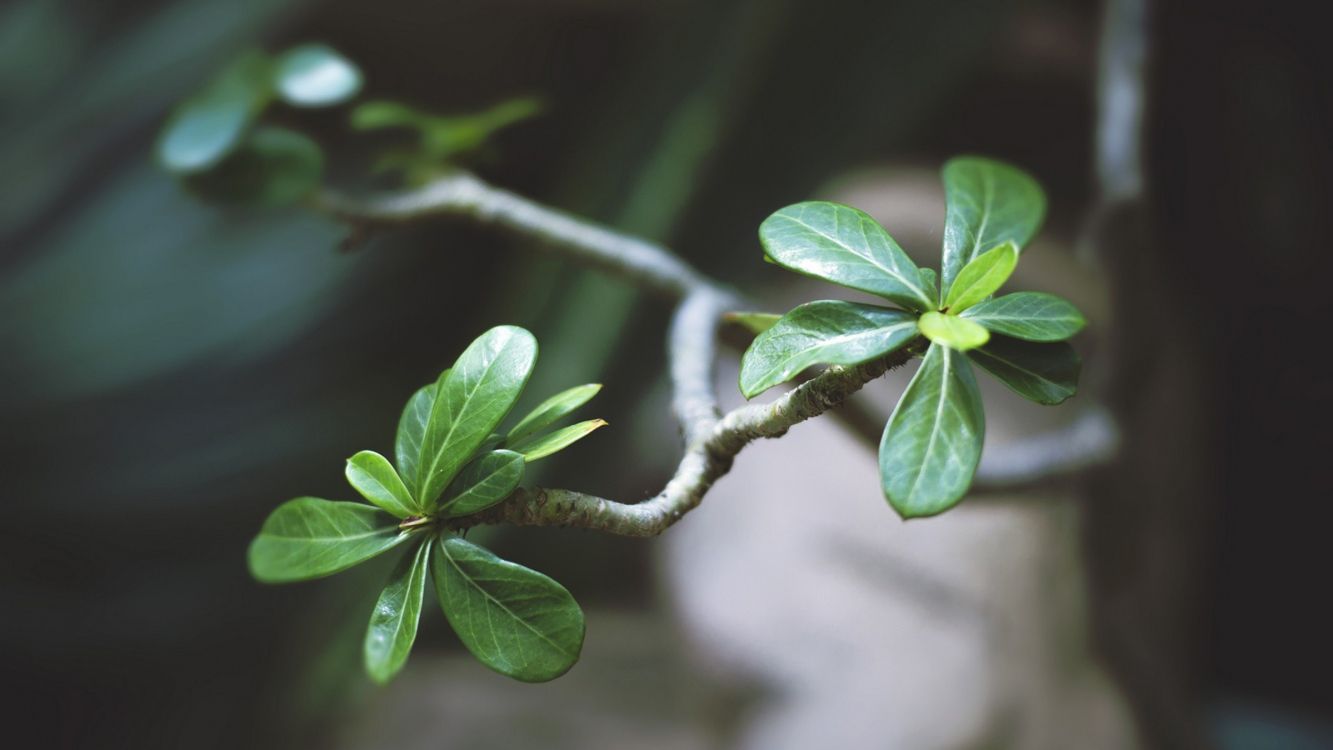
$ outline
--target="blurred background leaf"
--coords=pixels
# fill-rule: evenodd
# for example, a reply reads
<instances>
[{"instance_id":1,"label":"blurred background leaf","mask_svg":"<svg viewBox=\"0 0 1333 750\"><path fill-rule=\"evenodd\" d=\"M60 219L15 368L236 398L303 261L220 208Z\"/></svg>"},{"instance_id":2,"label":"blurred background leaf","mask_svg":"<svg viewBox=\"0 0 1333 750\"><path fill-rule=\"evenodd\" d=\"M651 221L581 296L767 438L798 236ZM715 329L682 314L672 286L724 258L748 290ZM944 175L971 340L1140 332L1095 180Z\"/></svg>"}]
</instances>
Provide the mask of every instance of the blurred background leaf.
<instances>
[{"instance_id":1,"label":"blurred background leaf","mask_svg":"<svg viewBox=\"0 0 1333 750\"><path fill-rule=\"evenodd\" d=\"M284 52L277 60L274 71L274 80L277 91L289 105L307 107L323 107L342 103L352 98L361 90L362 76L358 67L333 49L324 44L305 44Z\"/></svg>"},{"instance_id":2,"label":"blurred background leaf","mask_svg":"<svg viewBox=\"0 0 1333 750\"><path fill-rule=\"evenodd\" d=\"M239 148L220 164L204 173L189 176L185 187L204 200L223 205L271 208L292 205L308 196L319 186L323 171L324 157L318 145L308 137L298 132L273 126L262 126L247 135Z\"/></svg>"}]
</instances>

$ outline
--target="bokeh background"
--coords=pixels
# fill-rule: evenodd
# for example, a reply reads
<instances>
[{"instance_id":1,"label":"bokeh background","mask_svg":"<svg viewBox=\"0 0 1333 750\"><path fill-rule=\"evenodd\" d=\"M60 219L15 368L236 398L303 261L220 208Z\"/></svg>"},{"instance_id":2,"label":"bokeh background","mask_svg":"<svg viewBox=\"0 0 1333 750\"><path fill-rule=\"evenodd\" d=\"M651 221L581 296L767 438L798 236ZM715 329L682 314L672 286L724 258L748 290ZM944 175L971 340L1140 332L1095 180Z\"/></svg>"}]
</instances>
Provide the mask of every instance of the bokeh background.
<instances>
[{"instance_id":1,"label":"bokeh background","mask_svg":"<svg viewBox=\"0 0 1333 750\"><path fill-rule=\"evenodd\" d=\"M1305 3L1147 3L1145 33L1120 39L1144 47L1141 191L1109 192L1098 149L1136 132L1098 85L1108 17L1132 17L1138 2L755 0L153 1L8 0L0 8L0 457L4 481L0 534L0 656L7 747L507 747L784 748L828 729L839 747L1138 747L1312 748L1333 746L1328 541L1330 380L1323 350L1329 328L1331 132L1327 42ZM951 154L985 153L1023 165L1048 188L1050 216L1020 282L1076 298L1090 312L1084 392L1055 415L987 391L994 440L1021 440L1103 402L1121 423L1121 451L1113 463L1040 487L971 499L952 519L902 525L879 500L871 455L829 419L747 453L702 510L657 541L622 540L578 532L494 530L489 538L504 553L560 579L590 612L587 655L569 676L544 686L513 685L467 659L436 610L427 614L412 662L390 689L374 689L359 670L360 638L388 561L309 585L261 587L246 575L243 550L270 508L293 495L347 496L341 461L359 448L387 449L401 404L482 330L501 321L528 326L543 344L533 396L584 381L607 383L593 410L613 425L542 468L541 481L631 500L656 492L677 458L663 375L666 308L612 280L549 259L526 242L447 220L384 233L354 253L337 252L345 229L309 212L223 209L195 201L152 162L153 140L170 108L243 50L326 40L363 66L368 93L444 112L469 112L521 94L542 98L543 115L503 132L474 167L484 178L548 203L663 242L774 310L833 293L761 263L754 228L774 208L813 196L839 197L870 209L924 263L937 255L942 206L935 170ZM339 110L276 114L317 138L330 156L331 182L354 192L385 186L365 173L377 140L351 131ZM865 397L887 412L897 380ZM982 636L949 629L975 617Z\"/></svg>"}]
</instances>

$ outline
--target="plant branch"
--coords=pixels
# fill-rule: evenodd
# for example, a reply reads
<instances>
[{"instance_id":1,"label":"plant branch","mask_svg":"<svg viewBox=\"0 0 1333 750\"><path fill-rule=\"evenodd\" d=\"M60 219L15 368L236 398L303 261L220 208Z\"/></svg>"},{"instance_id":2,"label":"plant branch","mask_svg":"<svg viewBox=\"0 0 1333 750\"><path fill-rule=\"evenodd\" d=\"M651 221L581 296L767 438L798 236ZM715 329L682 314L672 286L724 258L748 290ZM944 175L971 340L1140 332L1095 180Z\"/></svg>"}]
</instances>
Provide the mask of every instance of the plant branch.
<instances>
[{"instance_id":1,"label":"plant branch","mask_svg":"<svg viewBox=\"0 0 1333 750\"><path fill-rule=\"evenodd\" d=\"M437 216L461 216L546 242L571 260L619 276L648 291L680 300L692 292L706 289L734 298L733 294L661 246L636 237L626 235L536 203L511 192L491 186L469 173L458 171L416 189L363 200L352 199L331 191L322 191L313 198L314 208L351 224L354 230L377 226L410 223Z\"/></svg>"},{"instance_id":2,"label":"plant branch","mask_svg":"<svg viewBox=\"0 0 1333 750\"><path fill-rule=\"evenodd\" d=\"M502 522L518 525L574 526L628 536L655 536L699 504L712 485L729 470L736 455L753 440L782 436L792 426L837 407L869 381L908 361L918 351L910 346L881 359L851 367L831 367L770 403L744 405L722 416L712 380L722 313L748 307L740 295L702 274L672 252L656 244L563 213L491 185L460 170L414 190L359 200L326 190L313 197L312 208L349 224L355 237L381 226L411 223L441 216L463 217L542 241L548 249L577 263L605 271L650 292L679 301L667 336L674 409L685 449L673 477L654 498L631 505L568 490L524 487L493 508L452 522L455 528ZM1022 453L1024 471L1012 470L1007 476L1031 476L1044 470L1035 450Z\"/></svg>"},{"instance_id":3,"label":"plant branch","mask_svg":"<svg viewBox=\"0 0 1333 750\"><path fill-rule=\"evenodd\" d=\"M654 498L635 504L625 504L578 492L544 488L521 488L500 504L478 514L455 520L455 528L502 522L527 526L571 526L628 536L656 536L697 506L714 483L729 471L736 455L755 439L781 437L793 426L827 411L888 370L909 361L914 352L905 349L884 358L848 368L832 367L772 402L741 406L718 419L715 411L710 424L702 420L685 423L704 428L691 440L687 429L687 447L673 478ZM677 396L678 412L683 401Z\"/></svg>"}]
</instances>

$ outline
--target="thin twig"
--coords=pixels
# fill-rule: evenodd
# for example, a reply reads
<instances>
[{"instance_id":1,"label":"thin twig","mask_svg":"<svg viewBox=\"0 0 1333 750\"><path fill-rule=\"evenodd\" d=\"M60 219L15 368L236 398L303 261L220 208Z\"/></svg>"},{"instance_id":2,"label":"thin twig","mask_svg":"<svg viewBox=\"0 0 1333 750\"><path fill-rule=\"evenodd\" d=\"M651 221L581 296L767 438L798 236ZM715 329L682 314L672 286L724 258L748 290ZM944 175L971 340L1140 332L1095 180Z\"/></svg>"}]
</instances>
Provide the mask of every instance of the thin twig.
<instances>
[{"instance_id":1,"label":"thin twig","mask_svg":"<svg viewBox=\"0 0 1333 750\"><path fill-rule=\"evenodd\" d=\"M414 190L357 201L330 191L321 192L312 200L315 208L358 227L410 223L437 216L460 216L496 226L543 241L574 261L619 276L645 290L680 300L696 290L709 289L725 297L733 294L692 267L674 253L646 240L626 235L536 203L511 192L491 186L469 173L458 171Z\"/></svg>"}]
</instances>

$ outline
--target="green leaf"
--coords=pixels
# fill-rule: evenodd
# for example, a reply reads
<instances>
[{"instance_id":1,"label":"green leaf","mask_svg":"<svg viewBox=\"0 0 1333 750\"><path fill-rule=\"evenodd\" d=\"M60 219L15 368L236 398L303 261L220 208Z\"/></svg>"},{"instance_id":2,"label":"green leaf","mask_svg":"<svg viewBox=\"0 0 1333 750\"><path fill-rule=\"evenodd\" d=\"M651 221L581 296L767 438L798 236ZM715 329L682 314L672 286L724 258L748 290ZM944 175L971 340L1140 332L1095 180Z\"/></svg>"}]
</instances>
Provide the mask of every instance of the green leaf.
<instances>
[{"instance_id":1,"label":"green leaf","mask_svg":"<svg viewBox=\"0 0 1333 750\"><path fill-rule=\"evenodd\" d=\"M579 658L585 631L584 614L568 591L549 577L500 558L490 552L457 536L439 539L432 561L433 580L445 615L465 647L485 665L512 678L528 682L552 680L567 671Z\"/></svg>"},{"instance_id":2,"label":"green leaf","mask_svg":"<svg viewBox=\"0 0 1333 750\"><path fill-rule=\"evenodd\" d=\"M993 332L1030 341L1044 342L1064 340L1078 333L1086 324L1084 316L1069 302L1055 295L1036 292L1019 292L988 300L966 310L961 316L974 321Z\"/></svg>"},{"instance_id":3,"label":"green leaf","mask_svg":"<svg viewBox=\"0 0 1333 750\"><path fill-rule=\"evenodd\" d=\"M433 117L405 104L389 101L371 101L360 104L352 111L350 121L353 128L359 130L369 130L389 128L420 128L428 124Z\"/></svg>"},{"instance_id":4,"label":"green leaf","mask_svg":"<svg viewBox=\"0 0 1333 750\"><path fill-rule=\"evenodd\" d=\"M355 96L362 86L362 75L356 65L326 45L318 44L307 44L289 50L278 58L274 76L277 91L287 103L301 107L320 107L339 104Z\"/></svg>"},{"instance_id":5,"label":"green leaf","mask_svg":"<svg viewBox=\"0 0 1333 750\"><path fill-rule=\"evenodd\" d=\"M934 269L928 268L920 268L920 273L922 284L929 297L934 301L939 301L938 280L938 276Z\"/></svg>"},{"instance_id":6,"label":"green leaf","mask_svg":"<svg viewBox=\"0 0 1333 750\"><path fill-rule=\"evenodd\" d=\"M985 347L969 352L969 357L1020 396L1044 405L1057 405L1076 394L1082 361L1073 347L1066 343L1034 343L997 335Z\"/></svg>"},{"instance_id":7,"label":"green leaf","mask_svg":"<svg viewBox=\"0 0 1333 750\"><path fill-rule=\"evenodd\" d=\"M180 174L189 174L209 169L220 162L240 143L245 132L271 97L270 71L272 63L260 53L254 52L243 56L230 65L206 88L177 107L157 142L157 153L160 161L167 170Z\"/></svg>"},{"instance_id":8,"label":"green leaf","mask_svg":"<svg viewBox=\"0 0 1333 750\"><path fill-rule=\"evenodd\" d=\"M416 637L423 603L425 585L429 570L428 564L432 544L431 540L423 540L412 554L405 556L396 567L373 610L364 642L363 652L366 670L375 683L385 684L399 671L406 662Z\"/></svg>"},{"instance_id":9,"label":"green leaf","mask_svg":"<svg viewBox=\"0 0 1333 750\"><path fill-rule=\"evenodd\" d=\"M247 136L241 146L210 171L187 176L185 187L206 200L248 207L277 207L291 205L308 196L318 185L322 176L324 160L320 147L304 134L278 127L264 126L256 129Z\"/></svg>"},{"instance_id":10,"label":"green leaf","mask_svg":"<svg viewBox=\"0 0 1333 750\"><path fill-rule=\"evenodd\" d=\"M749 330L755 334L760 334L772 327L782 316L778 314L755 312L728 312L722 317L729 322L735 323Z\"/></svg>"},{"instance_id":11,"label":"green leaf","mask_svg":"<svg viewBox=\"0 0 1333 750\"><path fill-rule=\"evenodd\" d=\"M532 117L541 111L540 102L531 98L519 98L502 102L486 110L470 114L454 116L441 116L427 113L401 103L386 101L366 102L355 109L351 120L353 128L361 130L400 128L415 130L420 138L416 150L395 152L392 165L403 169L430 164L440 165L455 157L477 149L483 145L499 130Z\"/></svg>"},{"instance_id":12,"label":"green leaf","mask_svg":"<svg viewBox=\"0 0 1333 750\"><path fill-rule=\"evenodd\" d=\"M799 306L788 312L771 328L757 336L743 356L739 379L740 391L749 398L790 379L806 368L816 364L853 365L882 356L903 346L917 335L916 321L910 313L857 303L838 301L816 301Z\"/></svg>"},{"instance_id":13,"label":"green leaf","mask_svg":"<svg viewBox=\"0 0 1333 750\"><path fill-rule=\"evenodd\" d=\"M947 298L955 279L963 268L981 253L1006 241L1012 241L1021 249L1038 229L1045 214L1045 197L1038 183L1025 173L1004 163L980 157L958 157L947 162L943 169L947 208L943 245L942 290Z\"/></svg>"},{"instance_id":14,"label":"green leaf","mask_svg":"<svg viewBox=\"0 0 1333 750\"><path fill-rule=\"evenodd\" d=\"M435 401L422 438L416 483L419 503L423 508L431 508L440 494L513 406L529 378L537 357L537 342L530 332L516 326L500 326L491 329L475 340L437 383Z\"/></svg>"},{"instance_id":15,"label":"green leaf","mask_svg":"<svg viewBox=\"0 0 1333 750\"><path fill-rule=\"evenodd\" d=\"M541 108L539 101L532 98L516 98L499 103L485 110L467 115L432 118L422 130L423 148L433 158L442 160L475 150L491 139L497 131L532 117L540 112Z\"/></svg>"},{"instance_id":16,"label":"green leaf","mask_svg":"<svg viewBox=\"0 0 1333 750\"><path fill-rule=\"evenodd\" d=\"M932 341L959 351L964 351L984 345L989 339L990 335L987 329L969 320L955 316L931 311L922 315L917 322L917 326L924 335Z\"/></svg>"},{"instance_id":17,"label":"green leaf","mask_svg":"<svg viewBox=\"0 0 1333 750\"><path fill-rule=\"evenodd\" d=\"M511 444L553 424L586 403L602 389L601 384L585 384L565 390L545 400L520 420L516 426L506 435L506 441Z\"/></svg>"},{"instance_id":18,"label":"green leaf","mask_svg":"<svg viewBox=\"0 0 1333 750\"><path fill-rule=\"evenodd\" d=\"M436 383L431 383L417 390L409 400L401 415L395 439L395 458L400 477L415 499L418 496L416 484L422 441L434 406ZM441 374L440 379L444 378L450 371L446 370Z\"/></svg>"},{"instance_id":19,"label":"green leaf","mask_svg":"<svg viewBox=\"0 0 1333 750\"><path fill-rule=\"evenodd\" d=\"M339 572L377 555L407 540L410 534L400 530L396 519L369 505L351 502L338 502L303 496L282 504L269 515L247 553L252 576L263 582L275 583L317 578Z\"/></svg>"},{"instance_id":20,"label":"green leaf","mask_svg":"<svg viewBox=\"0 0 1333 750\"><path fill-rule=\"evenodd\" d=\"M910 309L920 311L934 308L935 304L925 289L918 269L888 233L871 217L858 209L830 202L812 201L786 207L769 216L760 226L759 235L767 256L780 265L793 271L880 296Z\"/></svg>"},{"instance_id":21,"label":"green leaf","mask_svg":"<svg viewBox=\"0 0 1333 750\"><path fill-rule=\"evenodd\" d=\"M1006 242L974 258L962 269L950 289L942 307L955 316L990 297L1007 281L1017 264L1019 253L1018 247L1012 242Z\"/></svg>"},{"instance_id":22,"label":"green leaf","mask_svg":"<svg viewBox=\"0 0 1333 750\"><path fill-rule=\"evenodd\" d=\"M523 454L510 450L497 450L485 454L468 464L454 480L444 494L445 500L440 507L440 513L446 518L466 515L483 510L501 501L517 488L523 477L526 463Z\"/></svg>"},{"instance_id":23,"label":"green leaf","mask_svg":"<svg viewBox=\"0 0 1333 750\"><path fill-rule=\"evenodd\" d=\"M362 451L347 460L345 472L348 483L372 504L401 519L421 513L410 493L388 460L378 453L371 451Z\"/></svg>"},{"instance_id":24,"label":"green leaf","mask_svg":"<svg viewBox=\"0 0 1333 750\"><path fill-rule=\"evenodd\" d=\"M886 425L879 451L880 470L883 489L892 507L904 518L924 517L941 513L956 504L968 490L980 456L984 433L984 412L973 373L964 355L944 346L933 344Z\"/></svg>"},{"instance_id":25,"label":"green leaf","mask_svg":"<svg viewBox=\"0 0 1333 750\"><path fill-rule=\"evenodd\" d=\"M603 419L593 419L571 425L541 436L532 436L508 446L510 449L520 452L529 463L553 454L571 445L596 430L608 424Z\"/></svg>"}]
</instances>

